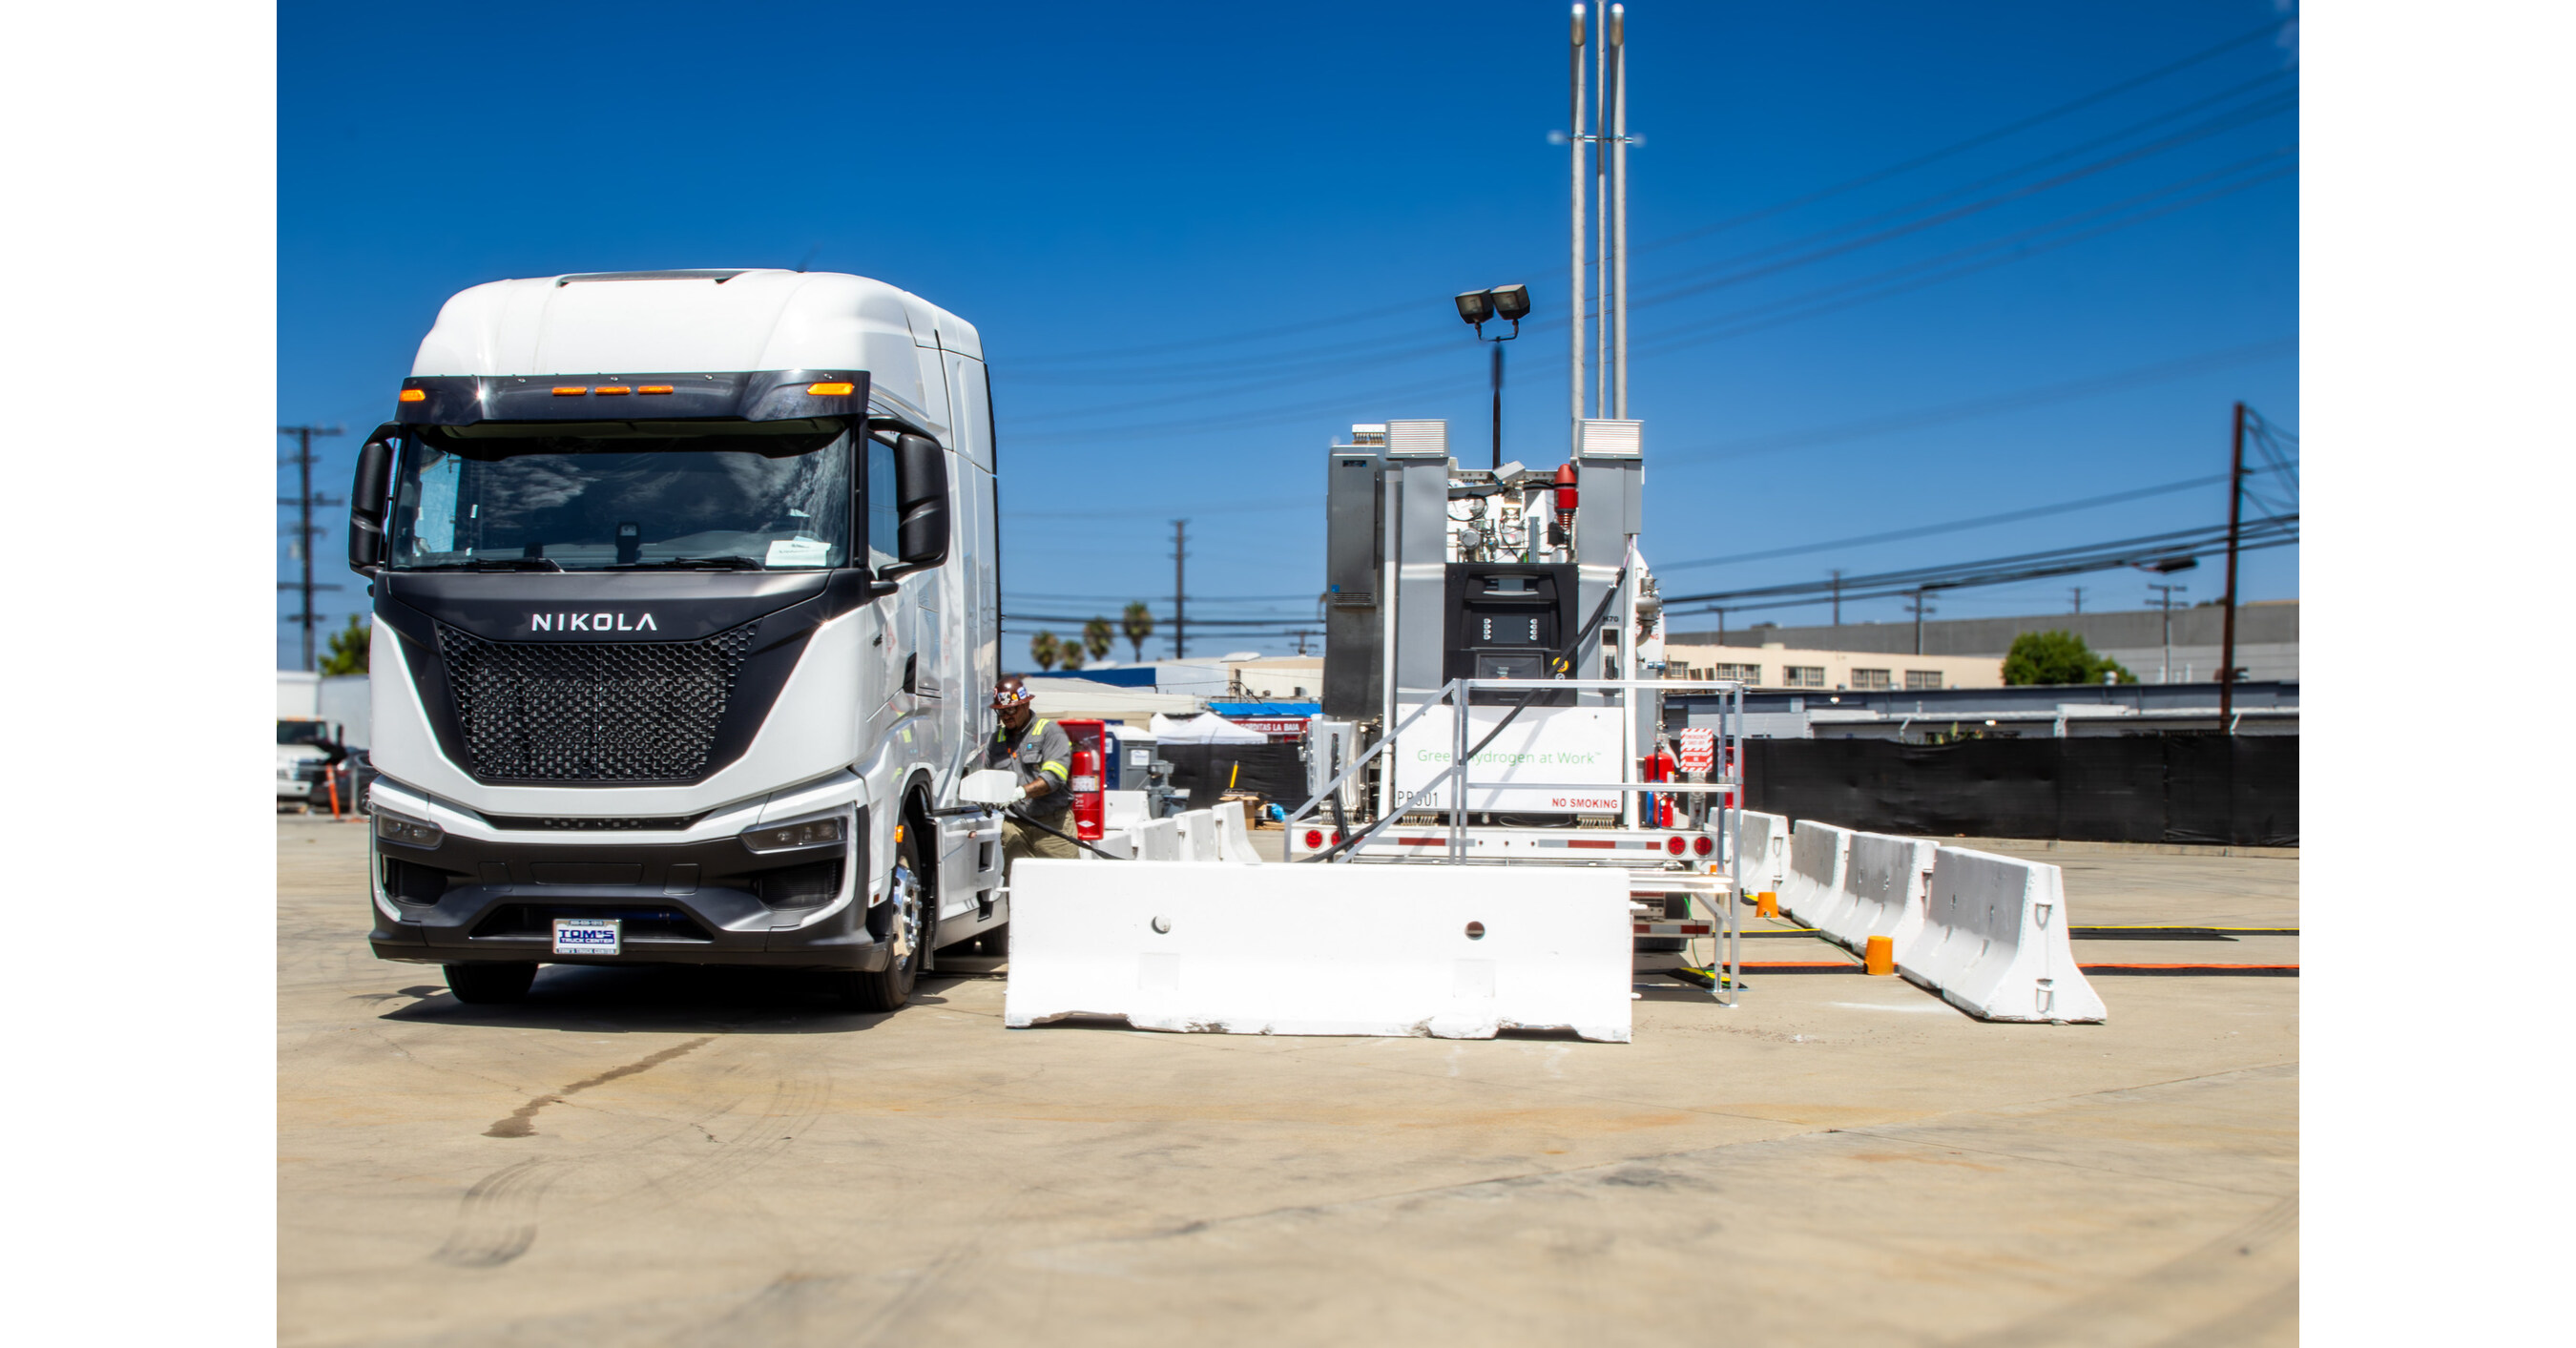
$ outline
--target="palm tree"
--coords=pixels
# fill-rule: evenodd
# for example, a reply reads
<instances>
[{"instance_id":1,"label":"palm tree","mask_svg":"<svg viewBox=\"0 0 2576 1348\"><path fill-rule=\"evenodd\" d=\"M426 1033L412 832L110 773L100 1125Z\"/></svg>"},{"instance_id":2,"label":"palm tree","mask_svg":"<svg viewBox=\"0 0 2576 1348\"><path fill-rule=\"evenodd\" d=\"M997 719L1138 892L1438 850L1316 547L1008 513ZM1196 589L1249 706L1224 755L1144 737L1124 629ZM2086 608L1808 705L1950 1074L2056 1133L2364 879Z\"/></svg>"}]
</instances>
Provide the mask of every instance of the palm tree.
<instances>
[{"instance_id":1,"label":"palm tree","mask_svg":"<svg viewBox=\"0 0 2576 1348\"><path fill-rule=\"evenodd\" d=\"M1083 647L1094 661L1104 658L1110 653L1115 639L1112 626L1106 618L1096 616L1084 625L1082 639Z\"/></svg>"},{"instance_id":2,"label":"palm tree","mask_svg":"<svg viewBox=\"0 0 2576 1348\"><path fill-rule=\"evenodd\" d=\"M1082 669L1084 661L1084 652L1082 646L1072 641L1059 642L1057 650L1059 662L1064 669L1071 671Z\"/></svg>"},{"instance_id":3,"label":"palm tree","mask_svg":"<svg viewBox=\"0 0 2576 1348\"><path fill-rule=\"evenodd\" d=\"M1155 623L1148 606L1142 600L1127 604L1122 615L1121 631L1131 644L1132 658L1140 662L1142 644L1153 634Z\"/></svg>"},{"instance_id":4,"label":"palm tree","mask_svg":"<svg viewBox=\"0 0 2576 1348\"><path fill-rule=\"evenodd\" d=\"M1061 651L1060 643L1051 633L1043 631L1032 637L1029 648L1032 659L1042 671L1053 670Z\"/></svg>"}]
</instances>

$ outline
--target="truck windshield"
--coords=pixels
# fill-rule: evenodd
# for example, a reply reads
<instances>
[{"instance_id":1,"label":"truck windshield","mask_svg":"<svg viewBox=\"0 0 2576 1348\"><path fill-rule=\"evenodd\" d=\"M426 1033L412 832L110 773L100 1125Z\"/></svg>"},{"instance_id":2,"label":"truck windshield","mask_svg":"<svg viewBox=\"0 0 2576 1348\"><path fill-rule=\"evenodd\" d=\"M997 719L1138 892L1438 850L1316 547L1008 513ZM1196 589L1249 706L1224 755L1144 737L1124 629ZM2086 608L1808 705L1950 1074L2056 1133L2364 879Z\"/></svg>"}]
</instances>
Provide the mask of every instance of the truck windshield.
<instances>
[{"instance_id":1,"label":"truck windshield","mask_svg":"<svg viewBox=\"0 0 2576 1348\"><path fill-rule=\"evenodd\" d=\"M853 499L851 436L839 420L804 420L774 423L496 424L426 429L405 443L395 479L391 566L407 570L507 568L583 570L687 568L804 569L848 565Z\"/></svg>"}]
</instances>

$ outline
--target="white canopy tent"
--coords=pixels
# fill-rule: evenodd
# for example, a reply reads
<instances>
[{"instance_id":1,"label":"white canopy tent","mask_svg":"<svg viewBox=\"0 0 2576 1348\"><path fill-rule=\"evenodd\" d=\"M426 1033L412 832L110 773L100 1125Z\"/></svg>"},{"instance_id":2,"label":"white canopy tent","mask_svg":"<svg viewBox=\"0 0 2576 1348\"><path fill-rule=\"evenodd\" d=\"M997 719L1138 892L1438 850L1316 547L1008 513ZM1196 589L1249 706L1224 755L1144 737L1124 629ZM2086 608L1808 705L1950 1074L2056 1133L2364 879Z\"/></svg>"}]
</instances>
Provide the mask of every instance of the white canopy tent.
<instances>
[{"instance_id":1,"label":"white canopy tent","mask_svg":"<svg viewBox=\"0 0 2576 1348\"><path fill-rule=\"evenodd\" d=\"M1230 743L1264 744L1269 742L1269 735L1236 724L1212 712L1199 712L1188 716L1154 715L1150 724L1151 731L1161 744Z\"/></svg>"}]
</instances>

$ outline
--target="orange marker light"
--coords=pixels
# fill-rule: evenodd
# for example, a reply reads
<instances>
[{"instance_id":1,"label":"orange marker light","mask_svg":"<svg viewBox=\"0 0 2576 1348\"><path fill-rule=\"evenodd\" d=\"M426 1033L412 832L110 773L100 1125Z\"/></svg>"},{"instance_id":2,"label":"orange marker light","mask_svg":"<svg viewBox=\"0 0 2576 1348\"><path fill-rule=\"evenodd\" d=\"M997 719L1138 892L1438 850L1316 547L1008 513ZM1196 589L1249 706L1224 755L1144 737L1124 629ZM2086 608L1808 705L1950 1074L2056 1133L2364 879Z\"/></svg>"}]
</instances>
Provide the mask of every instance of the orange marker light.
<instances>
[{"instance_id":1,"label":"orange marker light","mask_svg":"<svg viewBox=\"0 0 2576 1348\"><path fill-rule=\"evenodd\" d=\"M593 390L594 394L602 396L613 395L624 395L630 393L630 389L625 386L602 386Z\"/></svg>"},{"instance_id":2,"label":"orange marker light","mask_svg":"<svg viewBox=\"0 0 2576 1348\"><path fill-rule=\"evenodd\" d=\"M674 386L666 385L646 385L637 387L636 392L643 395L658 394L671 394L674 390Z\"/></svg>"},{"instance_id":3,"label":"orange marker light","mask_svg":"<svg viewBox=\"0 0 2576 1348\"><path fill-rule=\"evenodd\" d=\"M426 397L426 390L416 389L402 389L398 395L398 401L405 403L413 403L425 401Z\"/></svg>"},{"instance_id":4,"label":"orange marker light","mask_svg":"<svg viewBox=\"0 0 2576 1348\"><path fill-rule=\"evenodd\" d=\"M851 382L817 382L809 385L807 391L809 395L820 396L847 396L853 394L855 385Z\"/></svg>"},{"instance_id":5,"label":"orange marker light","mask_svg":"<svg viewBox=\"0 0 2576 1348\"><path fill-rule=\"evenodd\" d=\"M585 386L557 386L552 388L552 393L556 396L573 396L584 395L590 390Z\"/></svg>"}]
</instances>

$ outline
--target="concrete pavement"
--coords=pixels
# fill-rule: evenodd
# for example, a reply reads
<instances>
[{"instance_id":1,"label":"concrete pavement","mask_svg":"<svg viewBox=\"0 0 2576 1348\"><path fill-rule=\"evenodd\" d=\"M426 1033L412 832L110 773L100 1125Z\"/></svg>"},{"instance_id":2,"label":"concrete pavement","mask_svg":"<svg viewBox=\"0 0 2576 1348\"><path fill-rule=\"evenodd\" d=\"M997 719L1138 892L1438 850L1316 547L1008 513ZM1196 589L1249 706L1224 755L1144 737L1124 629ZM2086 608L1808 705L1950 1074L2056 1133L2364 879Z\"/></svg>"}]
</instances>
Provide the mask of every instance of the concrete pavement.
<instances>
[{"instance_id":1,"label":"concrete pavement","mask_svg":"<svg viewBox=\"0 0 2576 1348\"><path fill-rule=\"evenodd\" d=\"M893 1016L848 1015L761 974L549 968L525 1006L465 1008L448 997L435 967L379 963L366 950L361 826L280 819L280 1336L286 1344L770 1344L989 1341L1083 1344L1400 1341L1664 1343L1710 1335L1745 1344L2287 1344L2296 1342L2297 980L2105 978L2112 1020L2103 1026L1984 1026L1898 980L1839 975L1757 977L1731 1012L1679 987L1645 992L1629 1046L1530 1037L1481 1042L1176 1036L1077 1026L1004 1031L998 977L945 977ZM2297 921L2294 859L2135 857L2196 865L2187 876L2117 855L2068 866L2071 920L2208 922L2239 912ZM1750 958L1826 958L1810 941L1748 942ZM2142 943L2086 943L2083 959L2166 959ZM2246 946L2192 943L2185 958L2252 962Z\"/></svg>"}]
</instances>

